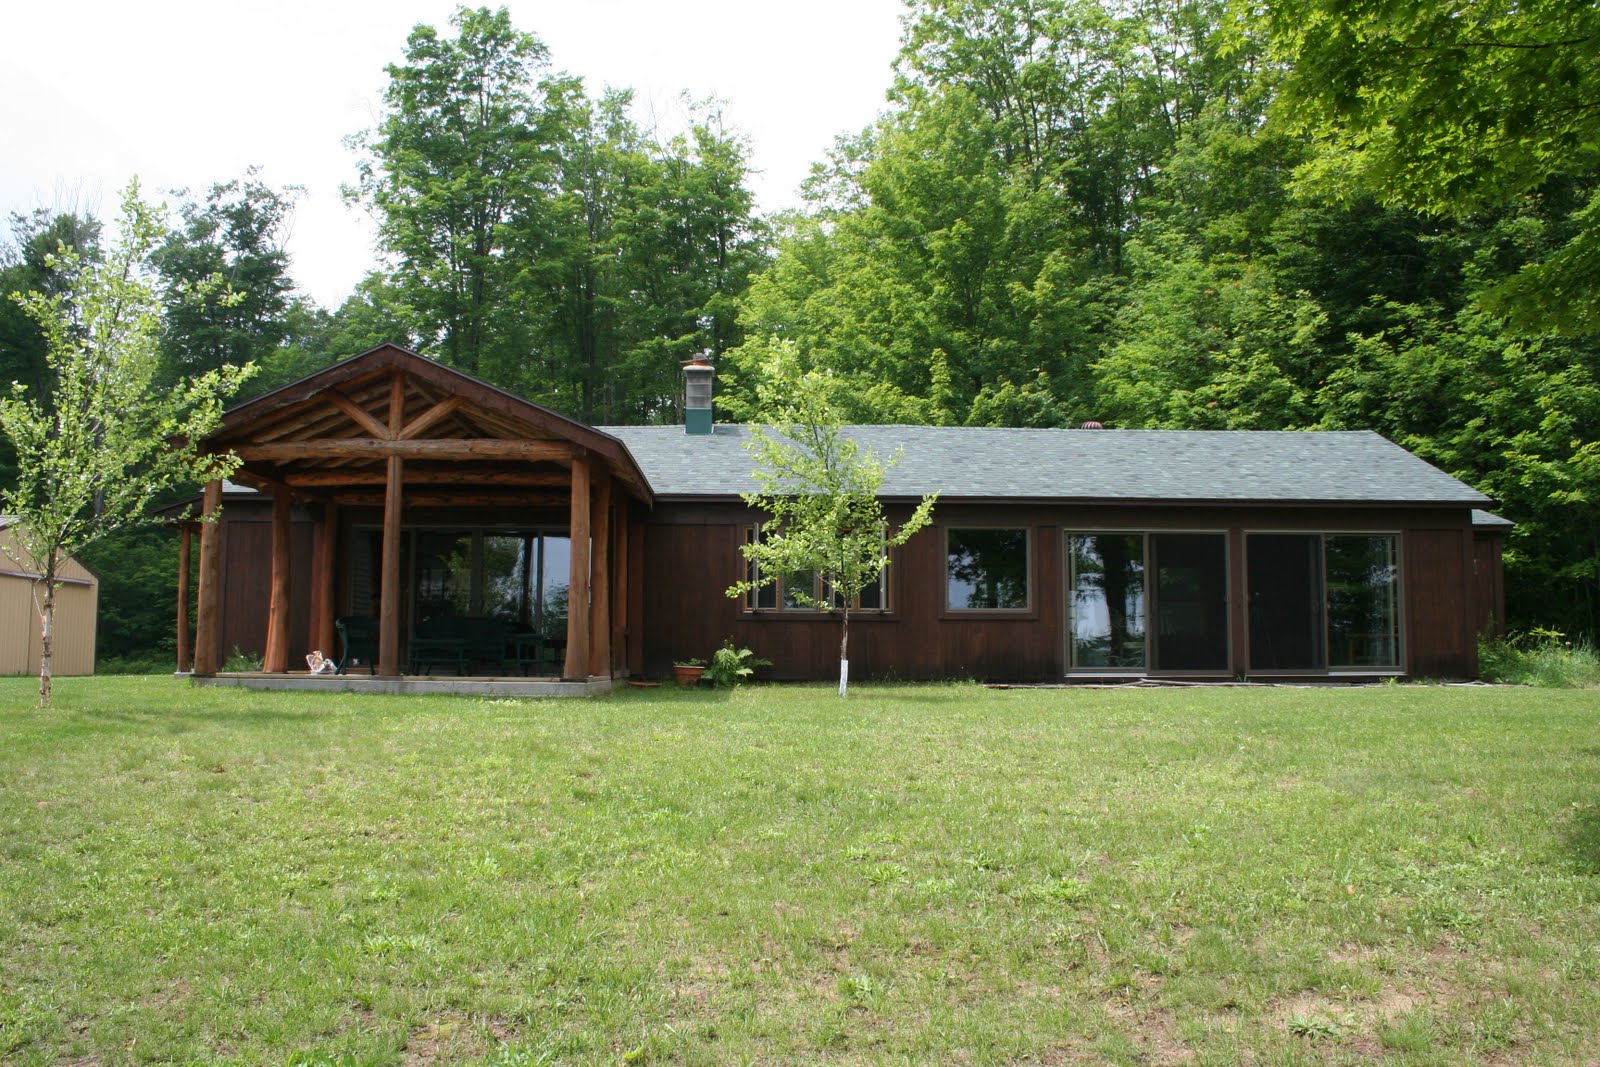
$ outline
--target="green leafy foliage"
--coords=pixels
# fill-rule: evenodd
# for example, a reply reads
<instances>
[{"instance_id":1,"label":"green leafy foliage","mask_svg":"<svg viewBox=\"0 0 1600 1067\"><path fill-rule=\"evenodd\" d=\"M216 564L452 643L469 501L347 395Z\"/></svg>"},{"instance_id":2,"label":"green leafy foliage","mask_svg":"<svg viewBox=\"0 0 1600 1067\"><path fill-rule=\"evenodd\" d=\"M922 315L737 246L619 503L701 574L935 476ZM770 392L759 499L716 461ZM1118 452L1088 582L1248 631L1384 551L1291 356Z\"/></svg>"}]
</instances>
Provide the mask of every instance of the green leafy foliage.
<instances>
[{"instance_id":1,"label":"green leafy foliage","mask_svg":"<svg viewBox=\"0 0 1600 1067\"><path fill-rule=\"evenodd\" d=\"M376 317L445 362L592 423L646 423L675 417L680 360L709 347L718 353L738 339L735 302L762 257L742 138L724 128L715 104L688 104L694 120L683 134L658 140L630 116L631 93L616 89L590 100L579 80L551 72L548 51L537 36L515 29L506 10L460 8L452 17L453 37L419 24L408 39L405 62L390 66L385 115L375 129L351 140L362 153L359 184L349 193L373 209L395 269L350 308L353 326Z\"/></svg>"},{"instance_id":2,"label":"green leafy foliage","mask_svg":"<svg viewBox=\"0 0 1600 1067\"><path fill-rule=\"evenodd\" d=\"M1486 681L1551 688L1600 688L1600 651L1586 639L1571 640L1557 630L1535 630L1509 636L1505 640L1481 642L1479 653L1481 675Z\"/></svg>"},{"instance_id":3,"label":"green leafy foliage","mask_svg":"<svg viewBox=\"0 0 1600 1067\"><path fill-rule=\"evenodd\" d=\"M186 199L179 209L181 222L150 256L162 279L163 353L175 377L264 361L290 338L289 308L294 284L288 273L288 257L284 244L300 187L275 190L259 181L254 167L242 179L213 185L202 200Z\"/></svg>"},{"instance_id":4,"label":"green leafy foliage","mask_svg":"<svg viewBox=\"0 0 1600 1067\"><path fill-rule=\"evenodd\" d=\"M731 638L715 651L703 677L717 688L734 688L752 675L757 668L772 665L771 661L756 656L749 647L736 648Z\"/></svg>"},{"instance_id":5,"label":"green leafy foliage","mask_svg":"<svg viewBox=\"0 0 1600 1067\"><path fill-rule=\"evenodd\" d=\"M1600 39L1600 6L1557 0L1443 2L1439 0L1276 0L1262 9L1274 50L1288 68L1280 105L1281 117L1332 147L1311 174L1330 185L1351 182L1380 199L1430 213L1465 217L1527 197L1543 198L1575 178L1585 192L1551 255L1509 279L1498 294L1526 325L1555 326L1586 335L1600 327L1600 187L1593 181L1600 155L1600 68L1592 61Z\"/></svg>"}]
</instances>

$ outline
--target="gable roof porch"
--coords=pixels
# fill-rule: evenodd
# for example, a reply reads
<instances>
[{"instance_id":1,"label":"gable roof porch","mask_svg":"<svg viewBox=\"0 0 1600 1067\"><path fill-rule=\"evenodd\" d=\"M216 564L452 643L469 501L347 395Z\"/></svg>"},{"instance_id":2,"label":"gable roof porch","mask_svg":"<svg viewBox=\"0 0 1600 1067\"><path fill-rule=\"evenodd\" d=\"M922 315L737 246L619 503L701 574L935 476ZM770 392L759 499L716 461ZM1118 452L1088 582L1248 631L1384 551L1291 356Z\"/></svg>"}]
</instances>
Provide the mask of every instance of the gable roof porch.
<instances>
[{"instance_id":1,"label":"gable roof porch","mask_svg":"<svg viewBox=\"0 0 1600 1067\"><path fill-rule=\"evenodd\" d=\"M377 657L380 677L397 678L401 672L401 516L420 508L564 508L572 541L564 678L578 680L614 674L613 631L625 625L629 501L651 504L651 488L617 439L404 349L386 344L238 406L226 414L219 429L201 444L209 452L233 451L243 461L233 480L269 495L272 502L272 570L264 670L275 674L289 667L290 507L295 500L321 505L312 564L313 635L317 647L333 649L338 517L341 508L376 507L383 509ZM194 674L214 677L221 657L217 612L221 578L216 525L202 524ZM203 516L214 517L221 500L221 482L208 484L202 499Z\"/></svg>"}]
</instances>

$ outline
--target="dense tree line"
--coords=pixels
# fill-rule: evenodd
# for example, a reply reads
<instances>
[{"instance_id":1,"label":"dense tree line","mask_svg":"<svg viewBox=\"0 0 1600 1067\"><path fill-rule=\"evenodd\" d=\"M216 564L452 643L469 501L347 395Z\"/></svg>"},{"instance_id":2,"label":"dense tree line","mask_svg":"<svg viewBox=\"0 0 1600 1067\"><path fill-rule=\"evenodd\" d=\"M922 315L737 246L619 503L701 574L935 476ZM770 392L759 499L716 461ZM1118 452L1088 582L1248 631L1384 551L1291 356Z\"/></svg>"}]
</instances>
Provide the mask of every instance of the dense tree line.
<instances>
[{"instance_id":1,"label":"dense tree line","mask_svg":"<svg viewBox=\"0 0 1600 1067\"><path fill-rule=\"evenodd\" d=\"M1592 58L1600 23L1593 5L1414 5L1390 1L1276 0L1257 16L1218 0L919 0L908 15L891 108L871 129L844 139L813 175L807 207L781 228L774 264L753 281L742 311L747 341L732 352L735 405L746 402L769 348L782 344L846 377L852 418L872 422L1069 426L1090 418L1117 427L1375 429L1490 494L1517 524L1508 554L1512 622L1595 634L1600 618L1600 298L1596 75Z\"/></svg>"},{"instance_id":2,"label":"dense tree line","mask_svg":"<svg viewBox=\"0 0 1600 1067\"><path fill-rule=\"evenodd\" d=\"M803 208L766 221L754 216L744 143L708 102L676 137L641 127L625 89L592 94L503 11L460 9L445 29L418 25L393 66L376 126L350 138L356 177L347 195L377 219L381 258L341 308L322 309L294 287L283 245L298 189L270 187L257 171L177 198L176 225L158 257L167 311L163 351L173 376L249 359L262 369L248 388L261 391L384 341L397 341L561 411L599 424L674 420L681 359L708 347L722 358L720 406L730 418L753 411L760 368L778 345L845 383L841 403L855 421L999 425L1375 429L1489 493L1518 525L1508 554L1512 623L1600 632L1600 124L1593 47L1600 38L1600 8L1548 0L1415 4L1392 0L1279 0L1260 6L1205 0L920 0L910 5L888 107L873 127L843 136L807 182ZM169 630L164 597L127 595L110 581L151 587L166 566L156 541L131 542L111 551L102 648L108 654L146 648ZM0 250L0 290L50 288L44 254L61 242L92 256L100 227L78 213L17 215ZM38 385L43 366L29 322L0 305L0 375ZM239 298L192 297L216 273Z\"/></svg>"}]
</instances>

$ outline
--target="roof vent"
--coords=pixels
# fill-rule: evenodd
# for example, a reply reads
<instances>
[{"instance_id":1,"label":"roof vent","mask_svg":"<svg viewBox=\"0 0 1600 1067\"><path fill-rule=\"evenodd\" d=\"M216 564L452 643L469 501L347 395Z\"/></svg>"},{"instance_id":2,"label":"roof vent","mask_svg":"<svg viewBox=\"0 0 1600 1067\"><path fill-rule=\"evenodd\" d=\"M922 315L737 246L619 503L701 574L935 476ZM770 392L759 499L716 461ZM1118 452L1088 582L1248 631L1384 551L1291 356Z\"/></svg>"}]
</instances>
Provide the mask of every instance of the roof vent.
<instances>
[{"instance_id":1,"label":"roof vent","mask_svg":"<svg viewBox=\"0 0 1600 1067\"><path fill-rule=\"evenodd\" d=\"M1081 423L1079 428L1083 430L1100 430L1104 428L1100 421L1089 420Z\"/></svg>"},{"instance_id":2,"label":"roof vent","mask_svg":"<svg viewBox=\"0 0 1600 1067\"><path fill-rule=\"evenodd\" d=\"M711 435L713 426L712 408L714 368L710 360L711 350L707 350L683 364L685 387L684 422L686 433L692 435Z\"/></svg>"}]
</instances>

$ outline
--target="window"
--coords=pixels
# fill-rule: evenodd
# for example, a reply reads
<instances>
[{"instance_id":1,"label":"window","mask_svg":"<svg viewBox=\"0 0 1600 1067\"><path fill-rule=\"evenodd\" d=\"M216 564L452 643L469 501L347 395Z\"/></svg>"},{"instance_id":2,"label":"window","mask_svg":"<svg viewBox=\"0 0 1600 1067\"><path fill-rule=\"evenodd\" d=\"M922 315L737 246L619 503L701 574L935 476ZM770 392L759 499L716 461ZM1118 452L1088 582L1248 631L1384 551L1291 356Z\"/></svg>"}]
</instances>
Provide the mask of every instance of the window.
<instances>
[{"instance_id":1,"label":"window","mask_svg":"<svg viewBox=\"0 0 1600 1067\"><path fill-rule=\"evenodd\" d=\"M1130 668L1146 666L1145 579L1143 536L1138 534L1075 535L1069 538L1071 662L1076 667Z\"/></svg>"},{"instance_id":2,"label":"window","mask_svg":"<svg viewBox=\"0 0 1600 1067\"><path fill-rule=\"evenodd\" d=\"M563 534L513 530L462 530L415 528L403 531L403 568L412 575L407 597L411 623L439 617L492 617L506 620L526 631L543 633L548 639L565 636L570 562L570 538ZM351 609L354 614L377 614L381 533L358 528L351 547Z\"/></svg>"},{"instance_id":3,"label":"window","mask_svg":"<svg viewBox=\"0 0 1600 1067\"><path fill-rule=\"evenodd\" d=\"M1399 666L1398 598L1399 570L1394 535L1328 535L1325 540L1325 561L1330 665L1336 667Z\"/></svg>"},{"instance_id":4,"label":"window","mask_svg":"<svg viewBox=\"0 0 1600 1067\"><path fill-rule=\"evenodd\" d=\"M1029 538L1027 529L948 529L947 534L947 584L946 607L951 610L989 610L1016 611L1029 609Z\"/></svg>"},{"instance_id":5,"label":"window","mask_svg":"<svg viewBox=\"0 0 1600 1067\"><path fill-rule=\"evenodd\" d=\"M746 593L745 606L750 611L792 611L817 612L814 602L831 600L835 609L844 607L842 598L832 592L827 581L815 571L809 570L786 575ZM852 611L887 612L886 568L861 593L850 605ZM754 543L761 535L761 525L755 524L745 529L745 543ZM748 581L756 582L762 572L754 561L746 561L746 572Z\"/></svg>"},{"instance_id":6,"label":"window","mask_svg":"<svg viewBox=\"0 0 1600 1067\"><path fill-rule=\"evenodd\" d=\"M1247 537L1250 620L1250 666L1257 670L1305 670L1375 668L1397 669L1400 665L1398 540L1395 534L1314 534L1258 533Z\"/></svg>"},{"instance_id":7,"label":"window","mask_svg":"<svg viewBox=\"0 0 1600 1067\"><path fill-rule=\"evenodd\" d=\"M1069 668L1080 670L1154 669L1160 671L1227 671L1228 645L1226 540L1221 533L1077 533L1067 535Z\"/></svg>"}]
</instances>

